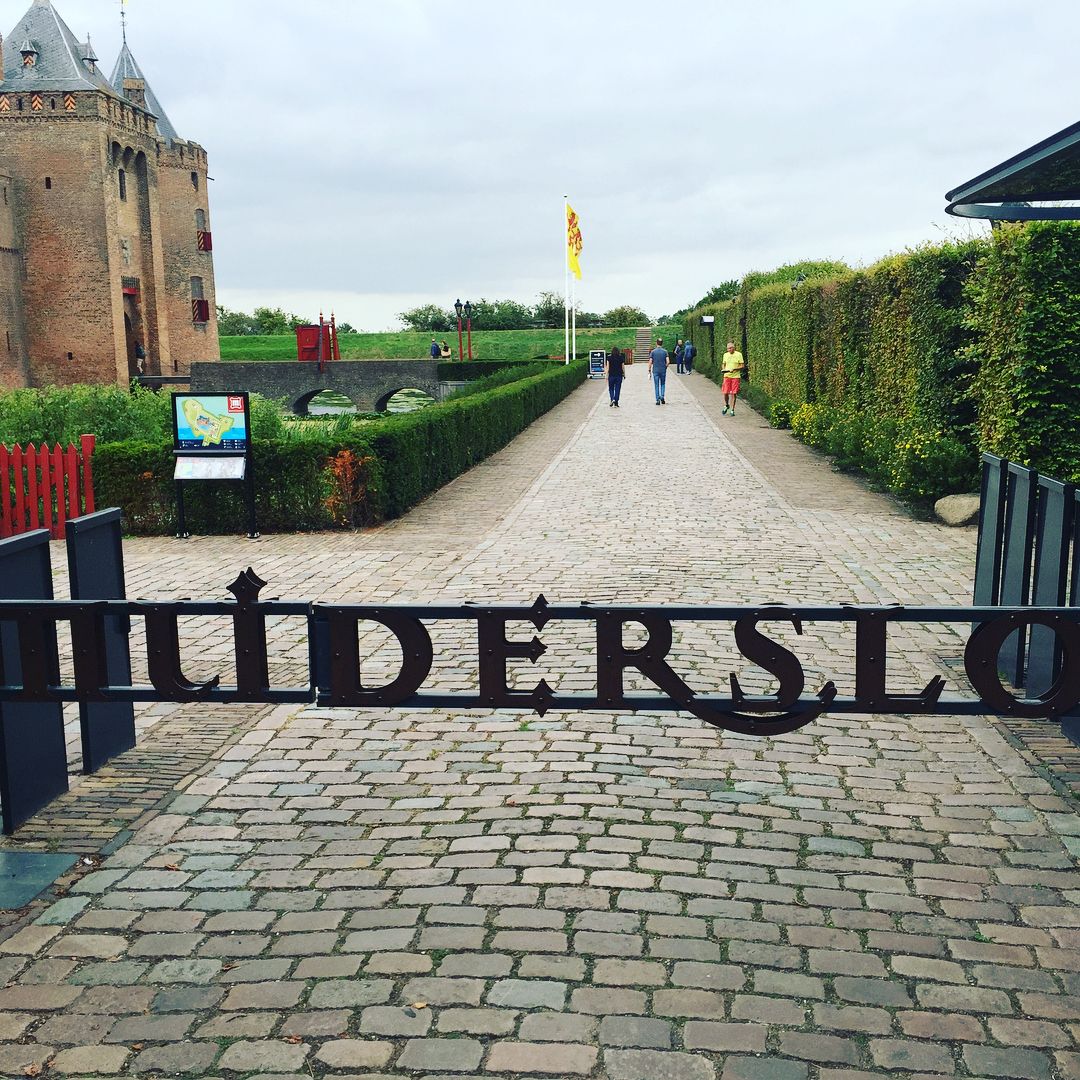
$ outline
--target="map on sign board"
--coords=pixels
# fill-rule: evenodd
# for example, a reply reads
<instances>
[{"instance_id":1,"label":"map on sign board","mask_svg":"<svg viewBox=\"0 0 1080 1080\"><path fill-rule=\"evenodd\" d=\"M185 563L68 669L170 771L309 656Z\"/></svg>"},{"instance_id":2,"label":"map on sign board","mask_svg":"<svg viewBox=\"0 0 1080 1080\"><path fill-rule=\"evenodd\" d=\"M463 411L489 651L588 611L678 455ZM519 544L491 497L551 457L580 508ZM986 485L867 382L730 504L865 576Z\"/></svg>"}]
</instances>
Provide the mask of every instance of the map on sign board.
<instances>
[{"instance_id":1,"label":"map on sign board","mask_svg":"<svg viewBox=\"0 0 1080 1080\"><path fill-rule=\"evenodd\" d=\"M173 394L174 444L178 451L206 450L226 453L243 454L248 451L248 400L246 394Z\"/></svg>"}]
</instances>

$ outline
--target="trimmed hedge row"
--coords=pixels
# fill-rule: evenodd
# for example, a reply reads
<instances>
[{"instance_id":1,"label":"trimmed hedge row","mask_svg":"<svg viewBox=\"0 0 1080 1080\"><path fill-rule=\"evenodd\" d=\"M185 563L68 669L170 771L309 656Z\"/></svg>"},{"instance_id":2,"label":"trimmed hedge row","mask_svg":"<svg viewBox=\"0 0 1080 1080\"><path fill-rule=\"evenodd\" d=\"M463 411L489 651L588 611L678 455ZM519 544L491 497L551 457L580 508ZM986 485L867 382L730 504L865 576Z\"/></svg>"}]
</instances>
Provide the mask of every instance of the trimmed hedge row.
<instances>
[{"instance_id":1,"label":"trimmed hedge row","mask_svg":"<svg viewBox=\"0 0 1080 1080\"><path fill-rule=\"evenodd\" d=\"M259 526L263 532L303 531L372 523L396 516L502 447L586 380L587 364L577 363L556 367L495 389L435 405L411 414L400 414L317 437L279 441L253 440ZM122 507L128 533L161 536L175 531L172 442L132 440L99 444L94 460L97 504ZM240 484L221 482L189 485L185 493L186 522L193 533L216 534L241 532L245 518Z\"/></svg>"},{"instance_id":2,"label":"trimmed hedge row","mask_svg":"<svg viewBox=\"0 0 1080 1080\"><path fill-rule=\"evenodd\" d=\"M708 333L698 322L702 313L716 316L717 361L728 339L741 344L750 374L747 397L779 426L791 426L798 437L834 456L842 467L862 469L880 486L917 504L975 486L979 451L988 450L1067 480L1080 480L1080 429L1074 421L1080 400L1080 229L1064 222L998 228L990 238L927 247L887 258L865 270L756 288L744 286L736 300L699 308L686 317L685 332L699 348L697 367L719 382L719 365L708 356Z\"/></svg>"}]
</instances>

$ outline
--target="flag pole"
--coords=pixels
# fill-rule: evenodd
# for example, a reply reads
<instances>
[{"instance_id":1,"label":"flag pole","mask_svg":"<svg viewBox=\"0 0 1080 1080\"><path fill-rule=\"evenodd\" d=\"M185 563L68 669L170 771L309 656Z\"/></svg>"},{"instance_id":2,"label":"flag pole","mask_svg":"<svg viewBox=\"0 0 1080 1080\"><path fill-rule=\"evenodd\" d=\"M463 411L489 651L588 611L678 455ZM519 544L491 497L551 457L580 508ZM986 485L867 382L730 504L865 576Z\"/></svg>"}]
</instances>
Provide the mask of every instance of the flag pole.
<instances>
[{"instance_id":1,"label":"flag pole","mask_svg":"<svg viewBox=\"0 0 1080 1080\"><path fill-rule=\"evenodd\" d=\"M574 276L571 279L571 310L570 314L571 320L571 350L570 357L576 360L576 282Z\"/></svg>"},{"instance_id":2,"label":"flag pole","mask_svg":"<svg viewBox=\"0 0 1080 1080\"><path fill-rule=\"evenodd\" d=\"M570 336L569 313L570 272L569 259L568 214L568 194L564 194L564 204L562 230L563 236L564 290L564 359L566 364L570 364Z\"/></svg>"}]
</instances>

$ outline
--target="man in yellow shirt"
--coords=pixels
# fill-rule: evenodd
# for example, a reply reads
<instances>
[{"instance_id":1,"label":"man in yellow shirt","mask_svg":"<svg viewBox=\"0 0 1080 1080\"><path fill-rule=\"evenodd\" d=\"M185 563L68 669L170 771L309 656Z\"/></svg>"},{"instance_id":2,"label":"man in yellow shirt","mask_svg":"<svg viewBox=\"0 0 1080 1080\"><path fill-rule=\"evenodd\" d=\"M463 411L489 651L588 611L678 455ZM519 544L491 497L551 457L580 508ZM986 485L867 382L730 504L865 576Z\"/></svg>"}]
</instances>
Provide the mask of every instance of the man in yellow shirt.
<instances>
[{"instance_id":1,"label":"man in yellow shirt","mask_svg":"<svg viewBox=\"0 0 1080 1080\"><path fill-rule=\"evenodd\" d=\"M745 367L745 362L741 352L736 350L734 342L728 341L727 350L722 359L722 371L723 375L722 390L725 405L723 410L723 414L730 412L734 414L736 401Z\"/></svg>"}]
</instances>

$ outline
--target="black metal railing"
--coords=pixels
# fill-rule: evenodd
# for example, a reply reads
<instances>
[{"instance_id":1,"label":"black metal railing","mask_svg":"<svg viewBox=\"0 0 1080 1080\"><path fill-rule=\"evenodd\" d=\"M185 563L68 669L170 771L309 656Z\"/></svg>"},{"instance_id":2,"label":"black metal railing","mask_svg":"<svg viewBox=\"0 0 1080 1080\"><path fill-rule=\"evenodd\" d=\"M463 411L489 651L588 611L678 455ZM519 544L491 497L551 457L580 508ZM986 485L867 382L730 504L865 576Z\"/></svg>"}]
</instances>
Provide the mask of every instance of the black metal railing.
<instances>
[{"instance_id":1,"label":"black metal railing","mask_svg":"<svg viewBox=\"0 0 1080 1080\"><path fill-rule=\"evenodd\" d=\"M1080 494L1075 485L1043 476L1035 470L984 452L982 459L981 501L973 603L980 606L1025 607L1080 607ZM1000 654L1001 670L1016 689L1024 689L1028 698L1037 698L1049 692L1064 671L1060 644L1052 631L1045 627L1033 626L1010 636ZM1065 728L1075 740L1076 724L1066 721Z\"/></svg>"}]
</instances>

